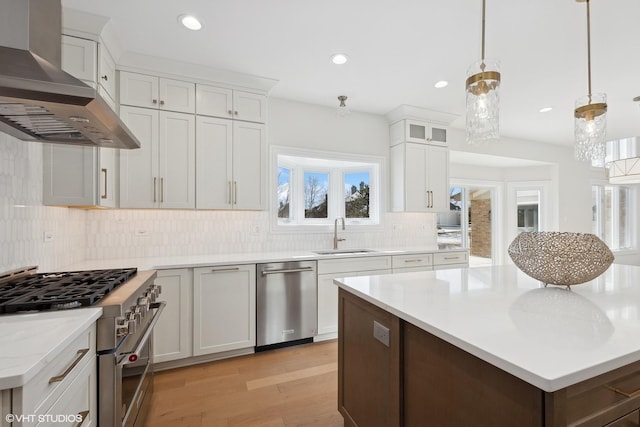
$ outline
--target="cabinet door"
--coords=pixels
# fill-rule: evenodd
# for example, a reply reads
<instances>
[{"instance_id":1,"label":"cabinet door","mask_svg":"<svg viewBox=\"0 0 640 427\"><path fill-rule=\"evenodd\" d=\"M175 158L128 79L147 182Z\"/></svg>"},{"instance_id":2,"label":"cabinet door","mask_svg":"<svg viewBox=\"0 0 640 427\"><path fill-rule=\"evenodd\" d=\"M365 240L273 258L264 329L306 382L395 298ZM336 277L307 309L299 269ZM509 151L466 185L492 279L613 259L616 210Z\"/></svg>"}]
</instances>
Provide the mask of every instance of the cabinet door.
<instances>
[{"instance_id":1,"label":"cabinet door","mask_svg":"<svg viewBox=\"0 0 640 427\"><path fill-rule=\"evenodd\" d=\"M256 295L256 265L238 265L198 268L194 269L194 308L193 312L194 338L194 356L246 348L255 346L256 340L255 329Z\"/></svg>"},{"instance_id":2,"label":"cabinet door","mask_svg":"<svg viewBox=\"0 0 640 427\"><path fill-rule=\"evenodd\" d=\"M195 84L176 80L159 78L159 107L164 110L167 110L186 113L195 113Z\"/></svg>"},{"instance_id":3,"label":"cabinet door","mask_svg":"<svg viewBox=\"0 0 640 427\"><path fill-rule=\"evenodd\" d=\"M429 189L427 185L427 155L428 147L424 145L412 144L405 144L404 177L405 211L427 211L429 204Z\"/></svg>"},{"instance_id":4,"label":"cabinet door","mask_svg":"<svg viewBox=\"0 0 640 427\"><path fill-rule=\"evenodd\" d=\"M233 162L232 173L233 171L232 197L234 204L234 209L253 210L260 210L264 208L265 187L266 177L265 169L266 149L266 126L259 124L240 122L233 122L233 152L232 156Z\"/></svg>"},{"instance_id":5,"label":"cabinet door","mask_svg":"<svg viewBox=\"0 0 640 427\"><path fill-rule=\"evenodd\" d=\"M158 108L159 104L159 99L158 78L156 77L142 74L120 71L120 82L119 86L120 102L121 105L126 105L153 108Z\"/></svg>"},{"instance_id":6,"label":"cabinet door","mask_svg":"<svg viewBox=\"0 0 640 427\"><path fill-rule=\"evenodd\" d=\"M118 173L117 169L119 150L116 150L108 148L97 148L99 157L99 163L100 169L98 172L99 176L98 181L98 188L97 205L105 207L117 207L118 203L118 178L117 180Z\"/></svg>"},{"instance_id":7,"label":"cabinet door","mask_svg":"<svg viewBox=\"0 0 640 427\"><path fill-rule=\"evenodd\" d=\"M428 123L420 121L412 120L405 120L405 141L408 142L423 143L427 142L430 138L429 127Z\"/></svg>"},{"instance_id":8,"label":"cabinet door","mask_svg":"<svg viewBox=\"0 0 640 427\"><path fill-rule=\"evenodd\" d=\"M175 269L171 270L159 270L155 283L161 287L161 292L159 300L168 302L153 331L154 346L153 363L163 362L185 358L192 356L192 329L191 324L192 278L190 269Z\"/></svg>"},{"instance_id":9,"label":"cabinet door","mask_svg":"<svg viewBox=\"0 0 640 427\"><path fill-rule=\"evenodd\" d=\"M80 38L62 35L62 69L77 78L96 88L97 64L97 45L95 41Z\"/></svg>"},{"instance_id":10,"label":"cabinet door","mask_svg":"<svg viewBox=\"0 0 640 427\"><path fill-rule=\"evenodd\" d=\"M229 118L233 117L233 91L229 89L199 84L196 88L196 114L224 118Z\"/></svg>"},{"instance_id":11,"label":"cabinet door","mask_svg":"<svg viewBox=\"0 0 640 427\"><path fill-rule=\"evenodd\" d=\"M447 144L447 135L448 131L447 127L439 125L431 124L429 126L429 142L434 144L445 145Z\"/></svg>"},{"instance_id":12,"label":"cabinet door","mask_svg":"<svg viewBox=\"0 0 640 427\"><path fill-rule=\"evenodd\" d=\"M120 110L120 115L123 121L140 141L141 148L133 150L121 150L120 155L120 208L151 208L156 207L158 200L158 145L159 111L150 109L122 106Z\"/></svg>"},{"instance_id":13,"label":"cabinet door","mask_svg":"<svg viewBox=\"0 0 640 427\"><path fill-rule=\"evenodd\" d=\"M166 208L195 208L195 116L188 114L161 111L159 115L159 148L158 152L159 162L157 188L159 206Z\"/></svg>"},{"instance_id":14,"label":"cabinet door","mask_svg":"<svg viewBox=\"0 0 640 427\"><path fill-rule=\"evenodd\" d=\"M333 283L334 278L350 277L371 275L388 274L392 270L386 269L384 270L377 270L318 275L318 339L315 341L336 338L338 330L338 286ZM320 336L327 333L329 335Z\"/></svg>"},{"instance_id":15,"label":"cabinet door","mask_svg":"<svg viewBox=\"0 0 640 427\"><path fill-rule=\"evenodd\" d=\"M234 119L262 123L266 123L266 115L267 99L264 95L240 91L233 91L233 103Z\"/></svg>"},{"instance_id":16,"label":"cabinet door","mask_svg":"<svg viewBox=\"0 0 640 427\"><path fill-rule=\"evenodd\" d=\"M449 210L449 182L448 175L449 153L447 148L443 147L436 147L432 146L427 149L427 172L428 190L430 193L431 200L429 201L430 211L441 212Z\"/></svg>"},{"instance_id":17,"label":"cabinet door","mask_svg":"<svg viewBox=\"0 0 640 427\"><path fill-rule=\"evenodd\" d=\"M43 144L43 204L57 206L93 206L96 202L96 193L97 185L96 180L97 148L66 145Z\"/></svg>"},{"instance_id":18,"label":"cabinet door","mask_svg":"<svg viewBox=\"0 0 640 427\"><path fill-rule=\"evenodd\" d=\"M196 209L232 209L232 153L233 121L226 119L198 116L196 125L197 131L196 145L198 154L196 160Z\"/></svg>"},{"instance_id":19,"label":"cabinet door","mask_svg":"<svg viewBox=\"0 0 640 427\"><path fill-rule=\"evenodd\" d=\"M98 45L99 51L99 57L98 80L99 85L103 87L112 99L116 99L116 70L115 61L106 47L102 44Z\"/></svg>"}]
</instances>

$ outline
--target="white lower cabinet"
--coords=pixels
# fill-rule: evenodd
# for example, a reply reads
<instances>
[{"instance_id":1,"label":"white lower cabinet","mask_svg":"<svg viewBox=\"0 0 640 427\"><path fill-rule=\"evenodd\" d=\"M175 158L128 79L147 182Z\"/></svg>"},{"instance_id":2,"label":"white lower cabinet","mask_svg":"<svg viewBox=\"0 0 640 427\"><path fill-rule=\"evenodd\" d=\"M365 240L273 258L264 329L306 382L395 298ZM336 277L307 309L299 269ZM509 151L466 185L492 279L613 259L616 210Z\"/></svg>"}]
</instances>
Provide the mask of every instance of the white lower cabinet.
<instances>
[{"instance_id":1,"label":"white lower cabinet","mask_svg":"<svg viewBox=\"0 0 640 427\"><path fill-rule=\"evenodd\" d=\"M419 253L417 254L396 255L392 256L392 267L394 273L400 272L423 271L428 271L433 270L433 254L429 253Z\"/></svg>"},{"instance_id":2,"label":"white lower cabinet","mask_svg":"<svg viewBox=\"0 0 640 427\"><path fill-rule=\"evenodd\" d=\"M195 268L193 284L193 354L196 356L246 348L254 347L256 343L256 264L235 265Z\"/></svg>"},{"instance_id":3,"label":"white lower cabinet","mask_svg":"<svg viewBox=\"0 0 640 427\"><path fill-rule=\"evenodd\" d=\"M158 270L156 284L162 287L159 300L168 302L153 331L153 363L164 362L186 358L192 356L192 270L186 268L182 269Z\"/></svg>"},{"instance_id":4,"label":"white lower cabinet","mask_svg":"<svg viewBox=\"0 0 640 427\"><path fill-rule=\"evenodd\" d=\"M86 427L97 425L97 387L96 383L97 373L95 323L77 338L22 387L1 391L0 408L2 415L1 425L9 425L16 427L75 425ZM8 414L22 417L22 419L14 419L12 424L7 423Z\"/></svg>"},{"instance_id":5,"label":"white lower cabinet","mask_svg":"<svg viewBox=\"0 0 640 427\"><path fill-rule=\"evenodd\" d=\"M441 252L433 254L433 262L435 270L445 269L462 268L468 267L469 263L469 255L467 251L448 251L446 252Z\"/></svg>"},{"instance_id":6,"label":"white lower cabinet","mask_svg":"<svg viewBox=\"0 0 640 427\"><path fill-rule=\"evenodd\" d=\"M338 287L333 282L333 278L386 274L391 273L391 256L376 256L374 257L348 258L321 260L318 261L318 335L314 340L318 341L328 339L336 338L338 329Z\"/></svg>"}]
</instances>

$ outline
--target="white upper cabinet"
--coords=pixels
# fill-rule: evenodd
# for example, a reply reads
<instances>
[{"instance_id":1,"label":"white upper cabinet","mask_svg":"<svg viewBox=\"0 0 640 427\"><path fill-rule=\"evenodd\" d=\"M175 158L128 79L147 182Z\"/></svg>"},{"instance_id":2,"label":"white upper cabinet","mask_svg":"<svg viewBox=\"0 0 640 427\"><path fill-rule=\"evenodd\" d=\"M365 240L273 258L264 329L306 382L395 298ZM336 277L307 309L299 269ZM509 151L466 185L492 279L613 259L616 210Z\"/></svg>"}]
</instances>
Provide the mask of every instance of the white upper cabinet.
<instances>
[{"instance_id":1,"label":"white upper cabinet","mask_svg":"<svg viewBox=\"0 0 640 427\"><path fill-rule=\"evenodd\" d=\"M116 99L116 66L112 56L104 44L98 45L99 55L98 83L106 92L112 101Z\"/></svg>"},{"instance_id":2,"label":"white upper cabinet","mask_svg":"<svg viewBox=\"0 0 640 427\"><path fill-rule=\"evenodd\" d=\"M197 116L197 125L196 194L196 207L200 209L230 209L259 210L264 209L266 175L265 171L266 141L265 125L255 123L239 122L211 117Z\"/></svg>"},{"instance_id":3,"label":"white upper cabinet","mask_svg":"<svg viewBox=\"0 0 640 427\"><path fill-rule=\"evenodd\" d=\"M394 123L390 127L390 143L392 146L403 142L423 143L447 146L447 136L448 130L446 126L417 120L408 119L404 119Z\"/></svg>"},{"instance_id":4,"label":"white upper cabinet","mask_svg":"<svg viewBox=\"0 0 640 427\"><path fill-rule=\"evenodd\" d=\"M243 91L198 84L196 88L196 111L198 115L209 116L261 123L266 123L266 115L267 99L265 95Z\"/></svg>"},{"instance_id":5,"label":"white upper cabinet","mask_svg":"<svg viewBox=\"0 0 640 427\"><path fill-rule=\"evenodd\" d=\"M120 105L126 105L188 113L195 113L195 84L187 82L131 72L120 71Z\"/></svg>"},{"instance_id":6,"label":"white upper cabinet","mask_svg":"<svg viewBox=\"0 0 640 427\"><path fill-rule=\"evenodd\" d=\"M195 208L195 115L133 107L121 106L120 111L121 118L141 142L141 148L132 150L120 150L120 208Z\"/></svg>"},{"instance_id":7,"label":"white upper cabinet","mask_svg":"<svg viewBox=\"0 0 640 427\"><path fill-rule=\"evenodd\" d=\"M96 41L64 35L62 37L62 66L63 70L93 87L96 88L97 65L97 45Z\"/></svg>"},{"instance_id":8,"label":"white upper cabinet","mask_svg":"<svg viewBox=\"0 0 640 427\"><path fill-rule=\"evenodd\" d=\"M449 195L448 172L449 157L448 148L424 144L408 143L403 143L391 147L391 157L390 161L391 173L391 189L392 211L443 212L449 210Z\"/></svg>"}]
</instances>

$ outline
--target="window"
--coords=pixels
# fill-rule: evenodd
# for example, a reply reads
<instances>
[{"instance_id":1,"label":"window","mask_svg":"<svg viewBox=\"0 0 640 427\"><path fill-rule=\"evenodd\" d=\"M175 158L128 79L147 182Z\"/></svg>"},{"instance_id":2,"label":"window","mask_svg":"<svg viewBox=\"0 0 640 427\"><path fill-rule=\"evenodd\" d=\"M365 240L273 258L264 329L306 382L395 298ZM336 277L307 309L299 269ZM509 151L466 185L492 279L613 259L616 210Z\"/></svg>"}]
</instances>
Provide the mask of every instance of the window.
<instances>
[{"instance_id":1,"label":"window","mask_svg":"<svg viewBox=\"0 0 640 427\"><path fill-rule=\"evenodd\" d=\"M631 250L635 247L633 226L631 220L634 216L631 211L632 206L631 200L635 193L630 187L624 186L600 184L592 185L592 232L605 242L611 250Z\"/></svg>"},{"instance_id":2,"label":"window","mask_svg":"<svg viewBox=\"0 0 640 427\"><path fill-rule=\"evenodd\" d=\"M382 159L372 157L289 149L282 147L274 147L272 157L276 164L275 208L273 208L276 228L294 230L304 228L333 225L335 218L344 217L347 225L378 225L380 221L380 191L379 184Z\"/></svg>"}]
</instances>

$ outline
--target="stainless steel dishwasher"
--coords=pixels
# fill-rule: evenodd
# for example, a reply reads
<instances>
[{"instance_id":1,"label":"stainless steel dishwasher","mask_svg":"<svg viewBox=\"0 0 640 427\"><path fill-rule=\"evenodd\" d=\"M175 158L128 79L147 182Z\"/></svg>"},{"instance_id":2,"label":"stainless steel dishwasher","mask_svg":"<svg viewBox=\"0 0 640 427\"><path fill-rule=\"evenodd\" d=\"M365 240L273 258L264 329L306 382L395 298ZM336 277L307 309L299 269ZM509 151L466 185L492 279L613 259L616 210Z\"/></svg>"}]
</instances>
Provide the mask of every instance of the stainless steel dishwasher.
<instances>
[{"instance_id":1,"label":"stainless steel dishwasher","mask_svg":"<svg viewBox=\"0 0 640 427\"><path fill-rule=\"evenodd\" d=\"M311 342L313 336L317 335L317 286L316 261L293 261L289 262L257 264L256 325L256 350L262 350L306 342Z\"/></svg>"}]
</instances>

